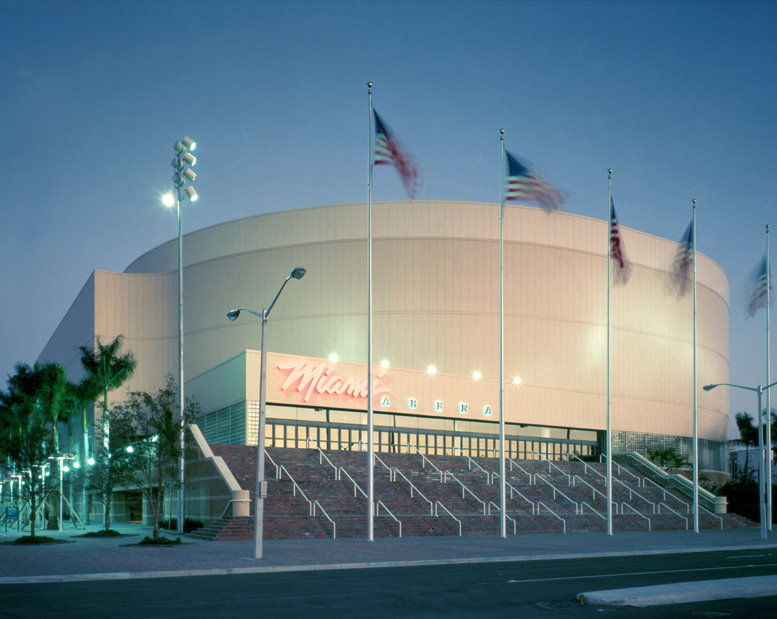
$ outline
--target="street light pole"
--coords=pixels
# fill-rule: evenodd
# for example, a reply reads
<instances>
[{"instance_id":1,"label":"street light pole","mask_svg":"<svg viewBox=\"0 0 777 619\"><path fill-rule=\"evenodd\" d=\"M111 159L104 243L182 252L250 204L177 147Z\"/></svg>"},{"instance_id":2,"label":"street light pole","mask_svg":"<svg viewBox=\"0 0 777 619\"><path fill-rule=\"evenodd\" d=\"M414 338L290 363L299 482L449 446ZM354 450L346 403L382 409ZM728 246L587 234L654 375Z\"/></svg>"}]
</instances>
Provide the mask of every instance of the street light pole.
<instances>
[{"instance_id":1,"label":"street light pole","mask_svg":"<svg viewBox=\"0 0 777 619\"><path fill-rule=\"evenodd\" d=\"M260 343L261 348L260 353L259 415L257 433L255 494L255 559L262 559L263 529L264 501L266 497L265 464L266 386L266 367L267 351L265 343L266 324L270 313L284 288L290 279L300 279L306 274L306 268L296 266L286 278L276 294L271 304L259 312L244 307L233 309L227 313L227 318L233 321L237 319L241 312L246 312L261 318Z\"/></svg>"},{"instance_id":2,"label":"street light pole","mask_svg":"<svg viewBox=\"0 0 777 619\"><path fill-rule=\"evenodd\" d=\"M760 526L761 538L766 539L767 535L767 499L765 479L765 463L764 442L762 404L762 394L777 385L776 381L764 387L760 385L755 387L751 387L728 383L710 384L704 386L703 390L708 391L720 386L726 386L756 392L757 396L757 422L759 465L759 480L758 484L759 492L759 504Z\"/></svg>"},{"instance_id":3,"label":"street light pole","mask_svg":"<svg viewBox=\"0 0 777 619\"><path fill-rule=\"evenodd\" d=\"M178 494L178 504L177 531L183 534L185 512L184 508L185 446L184 405L184 342L183 319L183 271L182 240L182 217L181 204L187 196L192 203L198 199L198 195L191 185L186 185L186 181L193 182L197 175L190 169L196 164L196 159L191 153L196 147L196 142L187 136L182 140L174 143L175 156L172 162L174 173L172 179L176 188L176 192L170 191L163 196L163 203L169 207L175 205L177 209L178 241L178 329L179 353L178 357L179 399L179 431Z\"/></svg>"}]
</instances>

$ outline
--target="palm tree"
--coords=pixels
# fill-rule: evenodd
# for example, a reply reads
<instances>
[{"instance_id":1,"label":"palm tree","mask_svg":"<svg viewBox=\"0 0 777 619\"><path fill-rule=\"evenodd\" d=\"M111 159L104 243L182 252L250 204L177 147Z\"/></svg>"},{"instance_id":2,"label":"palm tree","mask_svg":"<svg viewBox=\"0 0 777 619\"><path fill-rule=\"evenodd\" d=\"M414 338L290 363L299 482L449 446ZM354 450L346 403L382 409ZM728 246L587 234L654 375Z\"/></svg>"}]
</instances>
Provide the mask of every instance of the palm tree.
<instances>
[{"instance_id":1,"label":"palm tree","mask_svg":"<svg viewBox=\"0 0 777 619\"><path fill-rule=\"evenodd\" d=\"M44 469L50 454L47 442L47 413L42 410L42 374L40 366L31 367L26 364L18 363L16 367L16 373L7 379L8 392L0 392L0 451L9 458L25 482L20 488L23 499L28 500L30 505L31 536L35 538L36 526L36 514L39 503L45 499L46 493Z\"/></svg>"},{"instance_id":2,"label":"palm tree","mask_svg":"<svg viewBox=\"0 0 777 619\"><path fill-rule=\"evenodd\" d=\"M106 345L102 344L98 336L94 349L84 346L80 346L82 366L86 372L83 381L86 390L93 389L95 394L102 392L102 448L100 455L102 464L110 467L110 411L108 397L109 391L116 389L129 379L134 373L136 366L136 361L132 353L121 354L122 341L123 335L118 335L112 342ZM110 527L110 493L107 487L103 491L105 526L106 532ZM112 477L108 475L106 479Z\"/></svg>"}]
</instances>

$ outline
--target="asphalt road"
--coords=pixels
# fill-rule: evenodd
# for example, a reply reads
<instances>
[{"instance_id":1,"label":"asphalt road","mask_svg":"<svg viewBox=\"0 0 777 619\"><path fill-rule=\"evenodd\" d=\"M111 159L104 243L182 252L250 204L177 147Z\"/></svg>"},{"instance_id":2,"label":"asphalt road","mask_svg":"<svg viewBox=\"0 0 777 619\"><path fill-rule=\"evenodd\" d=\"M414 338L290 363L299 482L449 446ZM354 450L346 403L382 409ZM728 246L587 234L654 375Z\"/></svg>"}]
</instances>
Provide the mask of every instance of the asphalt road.
<instances>
[{"instance_id":1,"label":"asphalt road","mask_svg":"<svg viewBox=\"0 0 777 619\"><path fill-rule=\"evenodd\" d=\"M581 592L659 584L777 574L777 549L545 561L311 571L108 581L6 585L0 587L0 616L17 617L85 616L90 617L309 617L494 617L588 617L605 615L623 617L748 617L773 616L777 598L770 597L639 608L581 605L575 598Z\"/></svg>"}]
</instances>

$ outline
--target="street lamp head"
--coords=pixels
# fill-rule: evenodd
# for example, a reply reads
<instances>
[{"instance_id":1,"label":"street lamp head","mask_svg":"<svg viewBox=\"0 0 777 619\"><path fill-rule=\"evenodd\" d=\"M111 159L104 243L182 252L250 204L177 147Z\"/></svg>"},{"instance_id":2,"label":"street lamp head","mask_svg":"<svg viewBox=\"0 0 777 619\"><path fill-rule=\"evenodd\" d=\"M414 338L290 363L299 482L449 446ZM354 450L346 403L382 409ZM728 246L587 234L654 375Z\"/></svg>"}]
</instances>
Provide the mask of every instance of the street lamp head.
<instances>
[{"instance_id":1,"label":"street lamp head","mask_svg":"<svg viewBox=\"0 0 777 619\"><path fill-rule=\"evenodd\" d=\"M295 267L291 272L290 276L296 279L302 279L302 278L306 273L306 269L303 267Z\"/></svg>"},{"instance_id":2,"label":"street lamp head","mask_svg":"<svg viewBox=\"0 0 777 619\"><path fill-rule=\"evenodd\" d=\"M238 317L240 314L241 310L239 309L233 309L227 313L227 318L231 321L235 321Z\"/></svg>"},{"instance_id":3,"label":"street lamp head","mask_svg":"<svg viewBox=\"0 0 777 619\"><path fill-rule=\"evenodd\" d=\"M704 386L703 385L703 389L706 391L710 391L720 385L716 384L709 384Z\"/></svg>"}]
</instances>

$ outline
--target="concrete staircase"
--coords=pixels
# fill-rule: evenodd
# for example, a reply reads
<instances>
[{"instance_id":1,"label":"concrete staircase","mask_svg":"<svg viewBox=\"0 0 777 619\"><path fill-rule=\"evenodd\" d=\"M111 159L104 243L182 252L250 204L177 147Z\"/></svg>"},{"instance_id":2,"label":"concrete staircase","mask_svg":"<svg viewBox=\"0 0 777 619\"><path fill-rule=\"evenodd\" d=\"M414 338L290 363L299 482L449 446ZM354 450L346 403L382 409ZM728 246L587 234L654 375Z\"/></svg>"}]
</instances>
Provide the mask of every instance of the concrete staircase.
<instances>
[{"instance_id":1,"label":"concrete staircase","mask_svg":"<svg viewBox=\"0 0 777 619\"><path fill-rule=\"evenodd\" d=\"M394 537L401 536L466 535L497 535L499 531L499 459L378 453L374 469L374 495L376 503L374 537ZM302 539L323 538L367 536L367 452L268 448L265 469L268 489L264 507L264 539ZM506 464L507 533L537 533L606 531L605 473L603 464L578 462L525 460ZM648 530L648 518L651 530L693 528L693 517L687 499L676 493L641 481L634 471L619 466L613 477L613 497L617 507L613 516L614 531ZM253 512L256 469L254 447L212 444L213 453L222 457L242 488L250 491ZM212 523L191 534L204 539L221 540L254 539L253 516L246 518L226 518ZM732 513L723 515L723 527L745 527L757 525ZM717 517L701 512L700 528L720 528L721 522Z\"/></svg>"}]
</instances>

